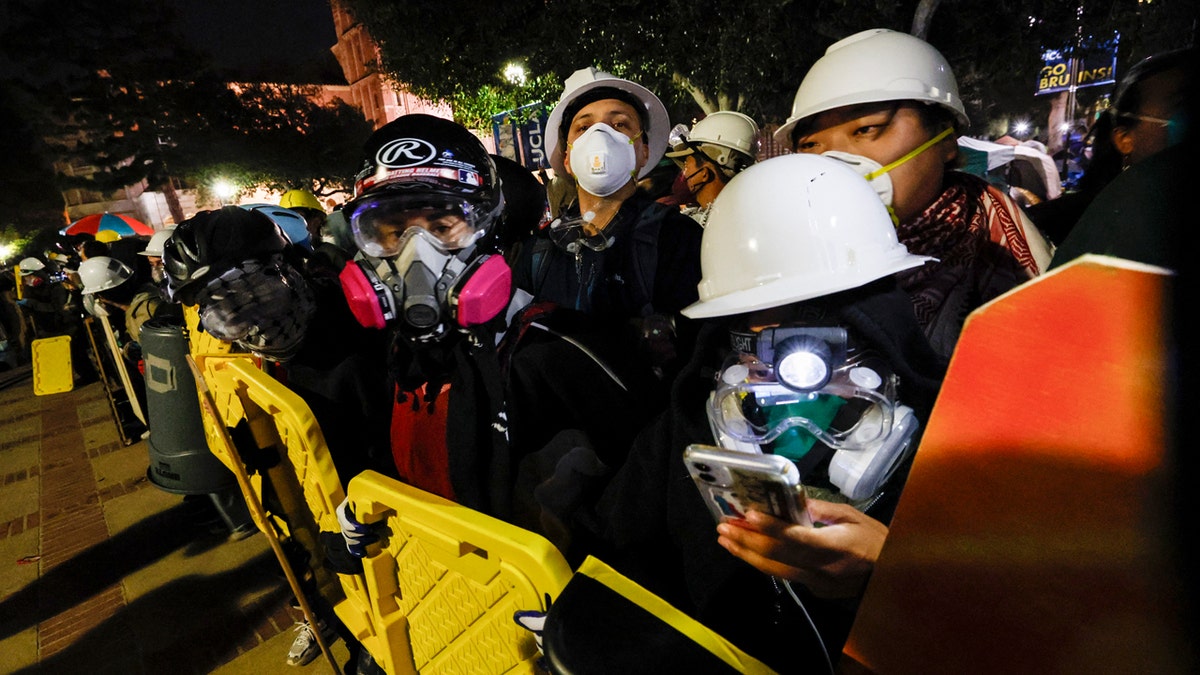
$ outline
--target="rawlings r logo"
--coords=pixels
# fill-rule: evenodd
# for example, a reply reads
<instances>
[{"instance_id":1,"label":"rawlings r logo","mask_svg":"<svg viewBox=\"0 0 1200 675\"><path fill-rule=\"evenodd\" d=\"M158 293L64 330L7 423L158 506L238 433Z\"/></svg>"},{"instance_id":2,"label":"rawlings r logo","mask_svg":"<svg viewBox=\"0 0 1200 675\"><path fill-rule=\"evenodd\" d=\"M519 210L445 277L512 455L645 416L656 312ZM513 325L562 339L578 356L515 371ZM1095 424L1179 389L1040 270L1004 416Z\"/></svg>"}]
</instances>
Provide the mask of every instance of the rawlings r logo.
<instances>
[{"instance_id":1,"label":"rawlings r logo","mask_svg":"<svg viewBox=\"0 0 1200 675\"><path fill-rule=\"evenodd\" d=\"M435 157L437 152L433 145L423 140L412 138L403 138L393 140L383 145L377 152L376 161L381 165L389 167L406 167L415 166L427 163Z\"/></svg>"}]
</instances>

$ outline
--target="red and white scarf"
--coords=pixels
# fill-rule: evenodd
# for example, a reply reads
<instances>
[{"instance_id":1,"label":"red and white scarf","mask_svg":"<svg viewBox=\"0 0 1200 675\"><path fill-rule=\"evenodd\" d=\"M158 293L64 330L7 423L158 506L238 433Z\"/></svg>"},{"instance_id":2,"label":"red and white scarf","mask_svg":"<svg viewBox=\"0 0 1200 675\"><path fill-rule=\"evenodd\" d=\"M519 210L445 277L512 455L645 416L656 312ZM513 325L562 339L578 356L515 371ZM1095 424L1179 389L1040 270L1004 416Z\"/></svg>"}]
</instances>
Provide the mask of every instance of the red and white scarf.
<instances>
[{"instance_id":1,"label":"red and white scarf","mask_svg":"<svg viewBox=\"0 0 1200 675\"><path fill-rule=\"evenodd\" d=\"M1012 200L980 178L951 170L944 178L944 191L921 214L897 226L898 238L912 254L931 256L938 260L899 275L901 287L912 297L918 320L940 351L948 354L967 315L977 307L1039 274L1049 262L1050 250L1044 239Z\"/></svg>"}]
</instances>

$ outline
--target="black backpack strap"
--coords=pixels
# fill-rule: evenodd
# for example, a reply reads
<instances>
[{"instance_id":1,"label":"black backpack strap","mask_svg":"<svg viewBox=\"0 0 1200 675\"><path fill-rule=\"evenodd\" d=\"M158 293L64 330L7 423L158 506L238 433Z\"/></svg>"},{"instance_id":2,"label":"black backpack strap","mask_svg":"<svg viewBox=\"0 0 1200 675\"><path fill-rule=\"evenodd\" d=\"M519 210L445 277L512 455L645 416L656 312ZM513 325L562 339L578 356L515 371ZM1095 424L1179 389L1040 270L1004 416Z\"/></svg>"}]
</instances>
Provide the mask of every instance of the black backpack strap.
<instances>
[{"instance_id":1,"label":"black backpack strap","mask_svg":"<svg viewBox=\"0 0 1200 675\"><path fill-rule=\"evenodd\" d=\"M658 202L651 202L640 214L633 228L633 264L637 285L638 301L641 306L640 312L643 317L655 314L653 302L658 260L658 248L659 236L663 221L672 207Z\"/></svg>"}]
</instances>

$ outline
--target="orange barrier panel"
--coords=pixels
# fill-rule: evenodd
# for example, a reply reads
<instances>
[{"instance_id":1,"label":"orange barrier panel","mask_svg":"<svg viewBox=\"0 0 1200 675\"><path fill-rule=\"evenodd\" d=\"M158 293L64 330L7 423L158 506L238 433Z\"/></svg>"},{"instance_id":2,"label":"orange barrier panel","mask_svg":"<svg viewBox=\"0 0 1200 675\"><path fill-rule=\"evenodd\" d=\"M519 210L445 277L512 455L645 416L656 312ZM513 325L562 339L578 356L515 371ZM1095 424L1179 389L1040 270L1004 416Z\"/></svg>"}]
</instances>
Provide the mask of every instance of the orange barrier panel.
<instances>
[{"instance_id":1,"label":"orange barrier panel","mask_svg":"<svg viewBox=\"0 0 1200 675\"><path fill-rule=\"evenodd\" d=\"M1169 540L1172 518L1164 473L1169 470L1166 391L1169 347L1165 304L1171 275L1162 269L1100 256L1087 256L1024 285L977 310L967 321L842 659L844 672L911 673L982 673L1180 672L1185 641Z\"/></svg>"}]
</instances>

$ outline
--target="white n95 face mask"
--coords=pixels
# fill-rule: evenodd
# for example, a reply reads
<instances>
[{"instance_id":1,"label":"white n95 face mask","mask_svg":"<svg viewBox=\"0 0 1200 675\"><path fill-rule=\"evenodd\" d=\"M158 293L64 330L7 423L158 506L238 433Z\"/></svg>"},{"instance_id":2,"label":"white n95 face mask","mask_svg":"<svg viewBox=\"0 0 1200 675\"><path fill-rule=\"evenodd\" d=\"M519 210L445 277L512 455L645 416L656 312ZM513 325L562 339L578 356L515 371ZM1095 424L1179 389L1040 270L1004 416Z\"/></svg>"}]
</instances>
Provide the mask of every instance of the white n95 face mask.
<instances>
[{"instance_id":1,"label":"white n95 face mask","mask_svg":"<svg viewBox=\"0 0 1200 675\"><path fill-rule=\"evenodd\" d=\"M597 123L589 127L574 143L569 145L571 168L577 182L586 192L599 197L609 196L625 186L634 176L636 171L635 138L630 138L604 123Z\"/></svg>"},{"instance_id":2,"label":"white n95 face mask","mask_svg":"<svg viewBox=\"0 0 1200 675\"><path fill-rule=\"evenodd\" d=\"M867 157L840 151L827 151L822 153L822 156L833 158L848 165L865 178L885 205L891 207L894 200L894 189L890 176L881 164Z\"/></svg>"},{"instance_id":3,"label":"white n95 face mask","mask_svg":"<svg viewBox=\"0 0 1200 675\"><path fill-rule=\"evenodd\" d=\"M885 166L868 157L840 151L827 151L820 154L838 160L848 165L865 178L883 202L895 222L896 218L892 209L894 201L894 188L889 172L915 158L954 132L951 126L908 153Z\"/></svg>"}]
</instances>

